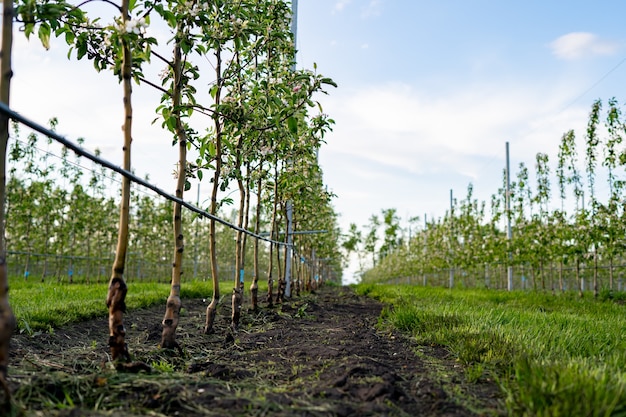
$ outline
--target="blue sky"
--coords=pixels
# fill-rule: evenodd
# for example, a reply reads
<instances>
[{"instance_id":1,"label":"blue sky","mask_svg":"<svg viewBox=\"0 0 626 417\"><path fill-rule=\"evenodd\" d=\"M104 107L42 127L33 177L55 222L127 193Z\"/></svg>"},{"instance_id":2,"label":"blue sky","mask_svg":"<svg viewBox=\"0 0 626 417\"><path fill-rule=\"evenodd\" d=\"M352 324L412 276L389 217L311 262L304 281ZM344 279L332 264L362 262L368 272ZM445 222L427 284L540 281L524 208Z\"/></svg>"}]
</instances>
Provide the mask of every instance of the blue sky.
<instances>
[{"instance_id":1,"label":"blue sky","mask_svg":"<svg viewBox=\"0 0 626 417\"><path fill-rule=\"evenodd\" d=\"M476 0L298 0L298 67L312 69L315 62L319 72L334 79L340 87L319 98L325 111L337 121L319 155L327 186L338 195L335 202L342 226L366 224L369 217L386 208L396 208L403 220L413 216L442 217L449 206L450 189L459 200L465 197L468 183L472 182L477 199L487 201L501 184L506 142L510 142L512 171L523 161L533 171L535 153L546 152L554 162L560 138L568 129L574 129L582 141L590 107L594 99L616 97L622 104L626 99L626 33L623 22L626 6L622 1L572 1L552 0L515 2ZM35 39L29 42L18 36L14 53L13 108L43 123L52 116L60 118L59 132L71 138L86 136L87 146L100 147L105 157L119 164L121 151L121 89L112 75L96 74L89 62L68 62L61 40L53 40L51 51L45 51ZM135 170L139 175L147 174L165 189L173 188L171 157L163 153L158 129L148 127L154 116L156 95L136 88ZM119 122L111 123L111 116L119 115Z\"/></svg>"},{"instance_id":2,"label":"blue sky","mask_svg":"<svg viewBox=\"0 0 626 417\"><path fill-rule=\"evenodd\" d=\"M330 186L339 196L336 205L344 223L365 224L369 216L385 208L397 208L399 216L441 217L448 208L450 189L458 199L464 198L470 181L478 199L488 201L502 183L502 170L505 165L505 142L510 142L512 175L523 161L533 173L536 152L548 152L554 162L561 135L573 128L582 141L592 101L614 97L623 103L626 77L626 37L620 17L626 6L619 1L532 1L516 2L466 1L300 0L299 5L298 45L300 66L309 67L316 61L319 71L334 78L340 87L323 101L325 108L338 122L319 156Z\"/></svg>"}]
</instances>

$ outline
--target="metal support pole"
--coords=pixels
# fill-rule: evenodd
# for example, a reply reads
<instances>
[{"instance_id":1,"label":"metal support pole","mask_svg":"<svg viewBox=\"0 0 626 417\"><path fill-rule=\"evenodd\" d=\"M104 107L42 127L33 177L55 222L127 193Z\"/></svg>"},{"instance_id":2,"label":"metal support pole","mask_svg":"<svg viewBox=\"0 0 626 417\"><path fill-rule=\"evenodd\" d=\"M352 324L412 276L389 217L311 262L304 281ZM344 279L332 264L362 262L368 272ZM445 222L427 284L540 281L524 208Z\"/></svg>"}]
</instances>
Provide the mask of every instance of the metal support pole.
<instances>
[{"instance_id":1,"label":"metal support pole","mask_svg":"<svg viewBox=\"0 0 626 417\"><path fill-rule=\"evenodd\" d=\"M507 225L507 238L510 246L512 243L511 213L510 206L510 168L509 147L509 143L507 140L506 145L506 203ZM509 264L507 270L507 274L508 280L507 287L508 291L513 291L513 268L511 264L512 260L512 255L509 250L508 256L509 260Z\"/></svg>"},{"instance_id":2,"label":"metal support pole","mask_svg":"<svg viewBox=\"0 0 626 417\"><path fill-rule=\"evenodd\" d=\"M450 256L452 256L452 252L453 248L452 244L452 240L456 238L452 229L453 224L454 220L453 203L453 191L451 188L450 193L450 220L451 224L450 249ZM449 288L452 289L454 285L454 267L451 262L450 266L449 277Z\"/></svg>"},{"instance_id":3,"label":"metal support pole","mask_svg":"<svg viewBox=\"0 0 626 417\"><path fill-rule=\"evenodd\" d=\"M426 275L426 273L424 269L425 261L427 254L428 251L427 246L427 238L428 226L427 219L427 215L425 212L424 217L424 223L423 244L423 255L422 270L423 286L426 286L427 282Z\"/></svg>"},{"instance_id":4,"label":"metal support pole","mask_svg":"<svg viewBox=\"0 0 626 417\"><path fill-rule=\"evenodd\" d=\"M294 46L294 50L296 50L297 44L297 27L298 5L298 1L296 0L292 0L291 6L292 14L291 26L291 30L293 37ZM294 65L295 67L296 58L294 54Z\"/></svg>"},{"instance_id":5,"label":"metal support pole","mask_svg":"<svg viewBox=\"0 0 626 417\"><path fill-rule=\"evenodd\" d=\"M291 279L292 261L293 229L292 225L293 211L293 204L291 200L286 202L287 222L287 244L285 250L285 298L291 298ZM296 51L297 33L297 11L298 5L297 0L292 0L291 7L292 14L291 23L291 30L293 38L294 52L292 71L295 71L297 50Z\"/></svg>"},{"instance_id":6,"label":"metal support pole","mask_svg":"<svg viewBox=\"0 0 626 417\"><path fill-rule=\"evenodd\" d=\"M285 297L290 298L291 296L291 282L292 260L293 232L293 205L291 201L288 200L286 209L287 219L287 242L285 254L286 258L285 269Z\"/></svg>"}]
</instances>

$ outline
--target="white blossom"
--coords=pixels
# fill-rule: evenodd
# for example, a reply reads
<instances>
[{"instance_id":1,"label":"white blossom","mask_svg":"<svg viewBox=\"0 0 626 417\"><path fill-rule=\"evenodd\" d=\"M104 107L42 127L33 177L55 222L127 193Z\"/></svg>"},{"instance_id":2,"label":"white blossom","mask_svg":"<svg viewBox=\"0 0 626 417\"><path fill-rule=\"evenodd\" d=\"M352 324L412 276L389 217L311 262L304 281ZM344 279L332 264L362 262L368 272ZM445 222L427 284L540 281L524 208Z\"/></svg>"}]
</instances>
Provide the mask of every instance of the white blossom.
<instances>
[{"instance_id":1,"label":"white blossom","mask_svg":"<svg viewBox=\"0 0 626 417\"><path fill-rule=\"evenodd\" d=\"M148 25L145 19L146 18L141 18L137 19L132 19L125 22L125 25L124 30L128 33L133 33L138 34L145 33L145 29L146 29Z\"/></svg>"}]
</instances>

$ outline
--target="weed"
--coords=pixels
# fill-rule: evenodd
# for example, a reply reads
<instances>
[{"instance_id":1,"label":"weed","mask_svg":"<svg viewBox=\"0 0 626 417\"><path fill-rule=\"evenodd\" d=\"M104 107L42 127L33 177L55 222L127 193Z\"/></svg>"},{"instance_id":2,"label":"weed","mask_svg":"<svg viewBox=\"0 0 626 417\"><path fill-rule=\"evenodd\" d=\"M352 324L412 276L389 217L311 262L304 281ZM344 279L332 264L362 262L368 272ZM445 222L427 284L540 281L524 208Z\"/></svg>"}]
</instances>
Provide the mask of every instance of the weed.
<instances>
[{"instance_id":1,"label":"weed","mask_svg":"<svg viewBox=\"0 0 626 417\"><path fill-rule=\"evenodd\" d=\"M157 371L161 372L162 373L173 373L174 371L174 365L162 359L160 360L151 362L151 367Z\"/></svg>"},{"instance_id":2,"label":"weed","mask_svg":"<svg viewBox=\"0 0 626 417\"><path fill-rule=\"evenodd\" d=\"M483 375L484 371L484 365L481 363L477 363L469 366L466 370L466 375L468 382L473 383L475 383L479 381Z\"/></svg>"},{"instance_id":3,"label":"weed","mask_svg":"<svg viewBox=\"0 0 626 417\"><path fill-rule=\"evenodd\" d=\"M23 317L17 317L19 332L27 334L29 336L33 336L34 332L30 326L29 322Z\"/></svg>"},{"instance_id":4,"label":"weed","mask_svg":"<svg viewBox=\"0 0 626 417\"><path fill-rule=\"evenodd\" d=\"M306 310L308 307L308 303L305 303L299 307L296 313L296 317L299 318L305 318L307 315Z\"/></svg>"}]
</instances>

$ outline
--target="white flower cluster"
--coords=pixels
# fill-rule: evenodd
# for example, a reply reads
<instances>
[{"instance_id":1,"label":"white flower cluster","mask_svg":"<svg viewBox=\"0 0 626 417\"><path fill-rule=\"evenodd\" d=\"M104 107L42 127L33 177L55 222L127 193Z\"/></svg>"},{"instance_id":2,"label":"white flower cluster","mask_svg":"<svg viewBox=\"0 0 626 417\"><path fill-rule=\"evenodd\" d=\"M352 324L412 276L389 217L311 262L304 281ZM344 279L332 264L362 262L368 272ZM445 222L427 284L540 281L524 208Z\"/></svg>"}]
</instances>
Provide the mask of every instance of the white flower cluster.
<instances>
[{"instance_id":1,"label":"white flower cluster","mask_svg":"<svg viewBox=\"0 0 626 417\"><path fill-rule=\"evenodd\" d=\"M196 17L209 11L209 6L207 2L196 2L196 4L193 4L193 2L188 2L189 12L189 13L192 17Z\"/></svg>"},{"instance_id":2,"label":"white flower cluster","mask_svg":"<svg viewBox=\"0 0 626 417\"><path fill-rule=\"evenodd\" d=\"M222 103L228 104L232 104L237 102L236 98L230 95L228 95L222 98Z\"/></svg>"},{"instance_id":3,"label":"white flower cluster","mask_svg":"<svg viewBox=\"0 0 626 417\"><path fill-rule=\"evenodd\" d=\"M238 18L231 14L230 19L232 24L236 31L238 31L245 30L248 26L248 20L243 20L240 18Z\"/></svg>"},{"instance_id":4,"label":"white flower cluster","mask_svg":"<svg viewBox=\"0 0 626 417\"><path fill-rule=\"evenodd\" d=\"M230 175L232 171L232 167L231 167L227 165L222 165L221 169L221 173L225 176L229 176Z\"/></svg>"},{"instance_id":5,"label":"white flower cluster","mask_svg":"<svg viewBox=\"0 0 626 417\"><path fill-rule=\"evenodd\" d=\"M133 19L126 21L124 29L126 33L133 33L138 34L145 33L145 29L149 26L144 18L140 18L138 19Z\"/></svg>"}]
</instances>

